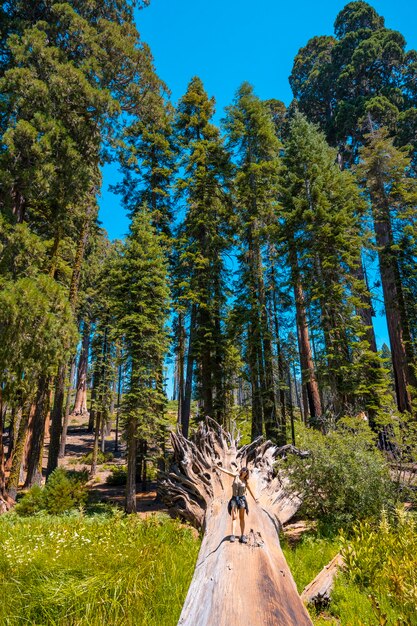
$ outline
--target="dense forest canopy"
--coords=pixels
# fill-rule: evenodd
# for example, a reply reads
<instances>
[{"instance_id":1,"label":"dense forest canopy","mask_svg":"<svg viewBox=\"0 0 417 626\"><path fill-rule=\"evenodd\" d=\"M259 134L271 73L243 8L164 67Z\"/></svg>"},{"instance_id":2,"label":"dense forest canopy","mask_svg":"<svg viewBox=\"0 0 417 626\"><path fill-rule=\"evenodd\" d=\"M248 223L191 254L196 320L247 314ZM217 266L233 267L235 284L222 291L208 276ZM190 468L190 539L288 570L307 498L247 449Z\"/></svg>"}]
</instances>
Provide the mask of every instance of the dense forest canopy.
<instances>
[{"instance_id":1,"label":"dense forest canopy","mask_svg":"<svg viewBox=\"0 0 417 626\"><path fill-rule=\"evenodd\" d=\"M368 420L382 447L392 447L393 426L415 420L417 328L416 218L417 55L369 4L360 0L348 3L335 19L334 36L314 36L297 54L289 80L295 97L288 108L278 99L262 101L248 82L240 86L219 127L213 121L215 101L196 75L178 103L170 101L168 88L156 74L151 52L140 36L140 11L148 2L75 0L63 2L2 2L0 10L0 366L2 375L0 417L0 497L4 510L13 504L23 474L25 487L41 483L43 451L47 441L47 479L65 454L69 415L87 413L94 438L91 472L96 472L98 450L117 415L128 460L127 511L135 510L135 486L148 460L163 467L168 428L166 378L172 375L178 425L186 436L198 420L207 416L229 429L236 420L248 437L264 435L280 445L292 440L299 422L325 432L342 417L362 415ZM102 184L101 167L108 161L117 163L122 176L114 188L132 219L126 240L110 242L99 223L97 198ZM374 300L367 262L376 259L391 346L378 350L373 324Z\"/></svg>"}]
</instances>

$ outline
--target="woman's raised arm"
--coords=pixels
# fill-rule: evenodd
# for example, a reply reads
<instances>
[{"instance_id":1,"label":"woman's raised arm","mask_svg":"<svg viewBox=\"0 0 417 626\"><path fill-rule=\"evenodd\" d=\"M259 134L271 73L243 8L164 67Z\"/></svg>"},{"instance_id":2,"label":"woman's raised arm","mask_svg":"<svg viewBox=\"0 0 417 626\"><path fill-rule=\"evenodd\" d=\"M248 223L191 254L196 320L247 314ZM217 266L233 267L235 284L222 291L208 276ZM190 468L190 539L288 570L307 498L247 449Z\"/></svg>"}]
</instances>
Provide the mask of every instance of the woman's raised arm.
<instances>
[{"instance_id":1,"label":"woman's raised arm","mask_svg":"<svg viewBox=\"0 0 417 626\"><path fill-rule=\"evenodd\" d=\"M234 473L230 471L226 470L219 465L214 465L214 467L218 469L224 473L230 476L235 477L237 476L237 472L235 473Z\"/></svg>"}]
</instances>

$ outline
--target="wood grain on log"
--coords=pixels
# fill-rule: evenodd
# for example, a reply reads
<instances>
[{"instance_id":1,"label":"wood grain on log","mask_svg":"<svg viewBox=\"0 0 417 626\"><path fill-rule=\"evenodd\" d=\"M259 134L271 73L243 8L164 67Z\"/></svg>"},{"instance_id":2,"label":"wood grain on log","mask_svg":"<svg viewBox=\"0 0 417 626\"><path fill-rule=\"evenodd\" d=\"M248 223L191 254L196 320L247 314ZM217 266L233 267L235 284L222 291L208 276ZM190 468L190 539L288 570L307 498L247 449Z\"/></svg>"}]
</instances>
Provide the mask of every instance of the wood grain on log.
<instances>
[{"instance_id":1,"label":"wood grain on log","mask_svg":"<svg viewBox=\"0 0 417 626\"><path fill-rule=\"evenodd\" d=\"M312 622L301 600L279 544L279 527L291 518L301 505L297 497L290 497L285 489L285 476L276 473L273 468L277 457L292 453L303 454L291 446L277 447L261 438L244 447L238 448L238 437L225 432L211 420L200 425L192 440L187 440L180 434L173 434L174 462L171 470L162 477L159 488L160 495L173 513L204 529L204 535L195 571L179 621L180 626L225 626L231 623L255 626L311 626ZM246 532L249 544L230 543L231 521L227 511L227 504L232 492L232 479L214 467L218 463L225 469L235 471L246 465L250 470L250 485L259 502L257 504L248 494L249 514L246 518Z\"/></svg>"}]
</instances>

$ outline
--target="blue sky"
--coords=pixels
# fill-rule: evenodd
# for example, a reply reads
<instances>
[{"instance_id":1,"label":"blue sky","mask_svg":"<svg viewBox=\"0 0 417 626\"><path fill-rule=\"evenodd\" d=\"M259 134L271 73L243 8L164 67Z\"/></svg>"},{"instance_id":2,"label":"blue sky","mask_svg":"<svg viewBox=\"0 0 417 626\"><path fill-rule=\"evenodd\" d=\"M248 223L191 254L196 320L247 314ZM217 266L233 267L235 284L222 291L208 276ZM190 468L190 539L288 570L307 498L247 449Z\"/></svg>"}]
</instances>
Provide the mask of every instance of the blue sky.
<instances>
[{"instance_id":1,"label":"blue sky","mask_svg":"<svg viewBox=\"0 0 417 626\"><path fill-rule=\"evenodd\" d=\"M198 75L202 79L209 94L215 96L217 104L217 121L222 117L223 108L231 102L239 85L246 80L254 85L256 93L262 98L278 98L288 104L292 98L288 78L296 52L314 35L332 34L334 20L337 14L347 3L343 0L295 0L288 2L277 0L259 0L255 3L248 0L151 0L151 6L137 13L137 24L143 40L150 45L158 74L168 85L175 103L184 92L191 77ZM386 26L400 31L405 36L409 48L417 48L417 3L413 0L374 0L371 4L386 20ZM128 221L117 197L107 190L117 179L117 167L107 165L104 169L102 196L100 200L100 218L111 238L121 238L127 231ZM380 341L386 337L384 320L380 317L376 324Z\"/></svg>"}]
</instances>

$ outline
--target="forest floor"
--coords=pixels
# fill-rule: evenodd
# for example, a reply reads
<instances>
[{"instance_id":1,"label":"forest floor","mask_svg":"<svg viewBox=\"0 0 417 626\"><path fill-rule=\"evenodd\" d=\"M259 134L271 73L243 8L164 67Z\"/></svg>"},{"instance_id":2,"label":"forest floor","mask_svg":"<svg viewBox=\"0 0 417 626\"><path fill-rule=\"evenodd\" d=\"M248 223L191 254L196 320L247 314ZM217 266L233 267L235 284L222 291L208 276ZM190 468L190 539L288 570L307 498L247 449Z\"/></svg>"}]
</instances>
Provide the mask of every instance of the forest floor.
<instances>
[{"instance_id":1,"label":"forest floor","mask_svg":"<svg viewBox=\"0 0 417 626\"><path fill-rule=\"evenodd\" d=\"M122 468L126 465L123 456L123 445L119 446L119 451L115 454L115 430L112 429L110 435L106 438L105 447L106 459L97 465L97 474L88 481L87 485L93 499L99 502L113 503L123 508L125 495L125 485L111 485L107 483L107 479L115 468ZM87 456L91 456L94 443L94 433L88 431L88 414L79 416L71 415L68 429L66 451L65 457L59 460L59 466L69 470L81 471L90 469L91 463ZM156 489L156 481L152 480L147 483L146 491L138 489L137 494L137 512L140 517L146 517L155 512L167 512L167 508L158 497ZM44 449L43 469L46 470L48 450L48 440Z\"/></svg>"}]
</instances>

